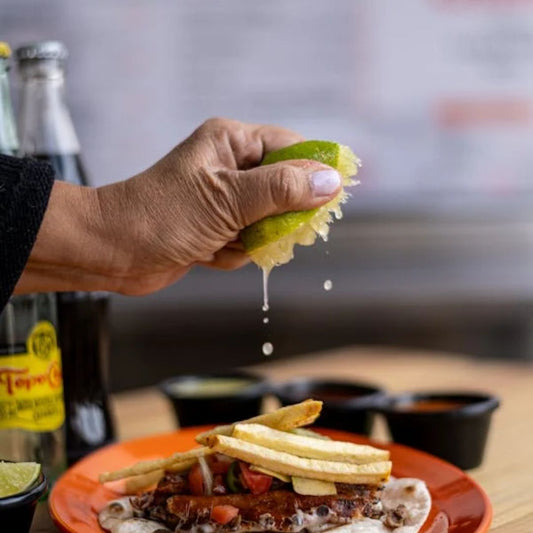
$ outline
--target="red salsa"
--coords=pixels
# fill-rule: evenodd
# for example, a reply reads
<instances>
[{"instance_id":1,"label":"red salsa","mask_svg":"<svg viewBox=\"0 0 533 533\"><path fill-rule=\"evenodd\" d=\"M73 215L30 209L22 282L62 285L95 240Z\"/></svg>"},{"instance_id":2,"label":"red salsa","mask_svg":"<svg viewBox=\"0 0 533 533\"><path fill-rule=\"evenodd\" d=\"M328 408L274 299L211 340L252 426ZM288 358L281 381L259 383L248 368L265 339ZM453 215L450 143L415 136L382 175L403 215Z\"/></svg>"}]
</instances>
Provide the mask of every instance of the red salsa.
<instances>
[{"instance_id":1,"label":"red salsa","mask_svg":"<svg viewBox=\"0 0 533 533\"><path fill-rule=\"evenodd\" d=\"M429 399L424 399L422 400L417 400L407 403L400 403L395 406L396 409L402 411L425 412L450 411L464 407L466 403L455 400Z\"/></svg>"}]
</instances>

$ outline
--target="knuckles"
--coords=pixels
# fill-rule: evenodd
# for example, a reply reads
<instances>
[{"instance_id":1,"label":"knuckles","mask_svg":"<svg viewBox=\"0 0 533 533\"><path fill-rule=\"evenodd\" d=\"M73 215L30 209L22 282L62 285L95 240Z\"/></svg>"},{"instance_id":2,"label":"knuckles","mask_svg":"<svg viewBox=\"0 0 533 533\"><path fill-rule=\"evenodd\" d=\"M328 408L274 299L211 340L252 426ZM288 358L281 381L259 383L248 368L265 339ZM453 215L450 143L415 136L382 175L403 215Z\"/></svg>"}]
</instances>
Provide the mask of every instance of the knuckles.
<instances>
[{"instance_id":1,"label":"knuckles","mask_svg":"<svg viewBox=\"0 0 533 533\"><path fill-rule=\"evenodd\" d=\"M239 123L239 122L221 117L213 117L208 119L200 126L199 130L206 134L213 135L219 135L227 133L230 130L236 127Z\"/></svg>"}]
</instances>

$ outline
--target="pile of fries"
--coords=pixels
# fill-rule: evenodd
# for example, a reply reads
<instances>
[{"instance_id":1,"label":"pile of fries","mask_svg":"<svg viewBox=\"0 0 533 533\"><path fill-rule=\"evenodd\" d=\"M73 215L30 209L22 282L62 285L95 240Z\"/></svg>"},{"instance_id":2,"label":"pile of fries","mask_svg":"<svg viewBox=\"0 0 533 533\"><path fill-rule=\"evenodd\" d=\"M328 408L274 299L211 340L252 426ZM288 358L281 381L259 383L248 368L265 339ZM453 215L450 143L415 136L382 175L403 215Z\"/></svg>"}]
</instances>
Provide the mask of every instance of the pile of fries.
<instances>
[{"instance_id":1,"label":"pile of fries","mask_svg":"<svg viewBox=\"0 0 533 533\"><path fill-rule=\"evenodd\" d=\"M102 473L99 478L101 483L125 479L127 492L136 492L154 484L162 477L165 471L186 472L202 457L215 453L220 453L250 464L252 468L283 480L292 480L294 491L304 494L335 494L335 483L364 484L379 484L389 479L392 464L389 460L389 452L371 446L331 440L303 427L313 423L319 416L323 402L312 400L307 400L301 403L281 408L273 412L229 425L219 426L195 437L200 446L189 451L176 453L166 458L140 462L130 467L111 472Z\"/></svg>"}]
</instances>

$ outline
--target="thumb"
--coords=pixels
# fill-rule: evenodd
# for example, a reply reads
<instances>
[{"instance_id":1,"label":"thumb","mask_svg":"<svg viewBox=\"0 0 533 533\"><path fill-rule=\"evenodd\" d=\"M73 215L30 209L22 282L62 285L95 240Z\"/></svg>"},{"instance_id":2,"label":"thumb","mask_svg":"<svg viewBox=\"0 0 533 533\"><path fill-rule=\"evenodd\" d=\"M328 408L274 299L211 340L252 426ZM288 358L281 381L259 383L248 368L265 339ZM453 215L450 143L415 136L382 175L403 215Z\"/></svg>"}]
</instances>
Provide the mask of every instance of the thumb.
<instances>
[{"instance_id":1,"label":"thumb","mask_svg":"<svg viewBox=\"0 0 533 533\"><path fill-rule=\"evenodd\" d=\"M333 199L341 190L342 179L339 173L331 167L315 161L305 160L293 160L254 168L250 170L238 172L238 178L235 184L240 205L240 218L244 227L267 216L292 211L305 210L318 207Z\"/></svg>"}]
</instances>

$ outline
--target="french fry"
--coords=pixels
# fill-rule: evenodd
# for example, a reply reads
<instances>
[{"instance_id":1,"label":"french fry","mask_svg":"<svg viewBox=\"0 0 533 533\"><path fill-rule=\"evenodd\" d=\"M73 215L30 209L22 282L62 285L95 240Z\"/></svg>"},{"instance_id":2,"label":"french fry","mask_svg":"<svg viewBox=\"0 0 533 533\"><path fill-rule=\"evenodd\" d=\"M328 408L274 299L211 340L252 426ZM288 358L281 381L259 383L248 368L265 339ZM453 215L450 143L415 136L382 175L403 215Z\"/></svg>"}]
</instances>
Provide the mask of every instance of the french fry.
<instances>
[{"instance_id":1,"label":"french fry","mask_svg":"<svg viewBox=\"0 0 533 533\"><path fill-rule=\"evenodd\" d=\"M172 473L182 473L187 471L198 462L198 457L193 457L193 458L175 463L165 469ZM210 455L207 451L205 455Z\"/></svg>"},{"instance_id":2,"label":"french fry","mask_svg":"<svg viewBox=\"0 0 533 533\"><path fill-rule=\"evenodd\" d=\"M228 425L217 426L212 430L198 434L195 440L201 444L205 444L210 436L219 434L230 436L236 424L248 424L253 423L271 427L282 430L287 430L307 425L313 423L319 415L322 408L322 402L316 400L308 399L301 403L283 407L272 412L261 415L239 422Z\"/></svg>"},{"instance_id":3,"label":"french fry","mask_svg":"<svg viewBox=\"0 0 533 533\"><path fill-rule=\"evenodd\" d=\"M294 492L303 495L321 496L328 495L333 495L337 494L337 490L335 484L332 482L323 481L315 479L311 479L294 476L291 479Z\"/></svg>"},{"instance_id":4,"label":"french fry","mask_svg":"<svg viewBox=\"0 0 533 533\"><path fill-rule=\"evenodd\" d=\"M389 460L389 452L371 446L339 441L319 439L303 435L297 435L256 424L237 424L233 431L232 436L238 439L263 446L272 450L283 451L300 457L347 463L363 464Z\"/></svg>"},{"instance_id":5,"label":"french fry","mask_svg":"<svg viewBox=\"0 0 533 533\"><path fill-rule=\"evenodd\" d=\"M331 440L331 437L328 436L320 433L314 430L307 428L300 427L298 428L294 428L288 431L296 435L299 435L316 438L316 439L327 440Z\"/></svg>"},{"instance_id":6,"label":"french fry","mask_svg":"<svg viewBox=\"0 0 533 533\"><path fill-rule=\"evenodd\" d=\"M345 463L315 459L302 458L285 452L274 450L255 444L224 435L212 435L207 438L207 443L213 450L252 464L278 472L282 474L326 481L356 484L378 484L388 480L392 466L390 460L359 465L351 463Z\"/></svg>"},{"instance_id":7,"label":"french fry","mask_svg":"<svg viewBox=\"0 0 533 533\"><path fill-rule=\"evenodd\" d=\"M125 479L125 490L127 494L135 493L145 490L158 483L164 474L164 470L155 470L148 473L135 476Z\"/></svg>"},{"instance_id":8,"label":"french fry","mask_svg":"<svg viewBox=\"0 0 533 533\"><path fill-rule=\"evenodd\" d=\"M210 454L212 451L205 447L200 447L184 452L178 452L166 458L152 460L142 461L128 467L114 471L101 473L99 477L99 482L104 483L130 477L149 473L158 470L164 470L171 467L176 467L182 463L186 463L190 465L196 461L198 457Z\"/></svg>"}]
</instances>

